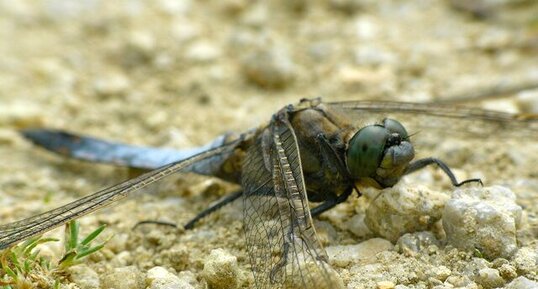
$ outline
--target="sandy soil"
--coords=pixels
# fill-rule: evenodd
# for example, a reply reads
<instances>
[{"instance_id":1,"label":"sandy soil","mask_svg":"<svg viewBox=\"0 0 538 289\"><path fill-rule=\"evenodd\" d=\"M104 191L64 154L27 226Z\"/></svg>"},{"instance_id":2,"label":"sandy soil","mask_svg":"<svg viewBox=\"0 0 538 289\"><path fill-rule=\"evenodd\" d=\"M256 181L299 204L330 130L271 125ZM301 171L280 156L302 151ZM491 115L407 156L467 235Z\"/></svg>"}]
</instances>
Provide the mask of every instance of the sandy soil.
<instances>
[{"instance_id":1,"label":"sandy soil","mask_svg":"<svg viewBox=\"0 0 538 289\"><path fill-rule=\"evenodd\" d=\"M224 132L241 131L268 120L276 109L305 97L323 97L325 101L363 99L414 101L448 100L494 87L538 82L538 6L532 1L475 1L474 15L466 8L455 9L456 1L372 1L368 0L284 1L257 2L242 0L206 1L83 1L0 1L0 168L0 224L42 212L132 176L129 170L62 159L35 148L17 134L18 129L30 127L50 127L137 144L182 148L201 145ZM86 269L95 272L102 288L146 288L148 269L159 266L192 281L194 288L204 288L207 281L202 272L212 249L221 248L237 258L239 269L238 286L244 288L252 286L244 244L240 210L235 204L203 221L195 230L187 232L159 226L133 227L138 221L159 219L181 224L234 188L217 180L186 174L153 186L122 203L81 219L83 229L91 230L101 223L109 224L105 234L114 236L104 250L88 259ZM537 213L538 177L534 166L538 153L535 143L496 137L490 141L458 139L448 140L441 130L437 137L428 135L420 155L432 154L447 159L460 178L480 176L489 184L505 184L515 191L529 221L521 235L521 245L537 256L535 242L538 232L532 224ZM468 264L481 263L471 254L440 246L433 257L425 251L411 256L388 250L375 260L336 268L349 288L391 288L399 284L414 288L449 288L450 275L460 276ZM362 210L352 207L360 202L354 199L322 217L321 226L328 228L326 246L357 244L373 236L358 236L347 230L338 216L351 217ZM471 101L469 105L515 112L537 113L538 91L527 90L495 100ZM405 180L405 186L425 185L448 195L452 189L441 173L433 169ZM503 276L505 284L519 276L537 280L536 267L518 267L517 260L508 260L516 272ZM451 271L438 282L421 273L431 266L443 266ZM80 276L64 280L65 286L91 288ZM472 288L488 288L476 280L458 284ZM52 246L45 251L54 256L60 248ZM499 268L494 261L486 267ZM136 276L128 279L124 270Z\"/></svg>"}]
</instances>

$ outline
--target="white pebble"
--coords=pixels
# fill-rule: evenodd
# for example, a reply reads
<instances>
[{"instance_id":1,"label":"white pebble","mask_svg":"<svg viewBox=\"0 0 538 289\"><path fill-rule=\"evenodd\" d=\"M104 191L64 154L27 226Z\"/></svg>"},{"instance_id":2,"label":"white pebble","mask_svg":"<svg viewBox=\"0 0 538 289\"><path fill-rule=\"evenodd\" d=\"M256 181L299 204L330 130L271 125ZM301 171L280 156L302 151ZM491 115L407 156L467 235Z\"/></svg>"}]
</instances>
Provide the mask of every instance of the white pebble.
<instances>
[{"instance_id":1,"label":"white pebble","mask_svg":"<svg viewBox=\"0 0 538 289\"><path fill-rule=\"evenodd\" d=\"M202 275L208 284L210 288L216 289L225 288L236 288L239 283L238 276L239 278L239 271L237 263L237 258L226 251L222 249L216 249L211 251L210 255L206 259L204 263L204 268L202 272Z\"/></svg>"},{"instance_id":2,"label":"white pebble","mask_svg":"<svg viewBox=\"0 0 538 289\"><path fill-rule=\"evenodd\" d=\"M145 288L144 281L141 273L136 267L132 266L127 266L113 269L113 271L107 274L102 277L102 288L128 289L141 289Z\"/></svg>"},{"instance_id":3,"label":"white pebble","mask_svg":"<svg viewBox=\"0 0 538 289\"><path fill-rule=\"evenodd\" d=\"M362 16L356 20L355 24L356 34L359 39L364 41L373 39L380 36L380 26L381 26L375 18L370 16Z\"/></svg>"},{"instance_id":4,"label":"white pebble","mask_svg":"<svg viewBox=\"0 0 538 289\"><path fill-rule=\"evenodd\" d=\"M450 275L452 272L448 267L444 266L440 266L436 267L429 268L427 272L426 272L428 276L444 282Z\"/></svg>"},{"instance_id":5,"label":"white pebble","mask_svg":"<svg viewBox=\"0 0 538 289\"><path fill-rule=\"evenodd\" d=\"M193 1L187 0L183 0L179 1L175 0L160 0L159 2L158 0L159 7L162 11L167 13L171 15L185 14L189 12L191 10L192 2Z\"/></svg>"},{"instance_id":6,"label":"white pebble","mask_svg":"<svg viewBox=\"0 0 538 289\"><path fill-rule=\"evenodd\" d=\"M74 266L68 268L67 271L70 280L75 283L82 289L96 289L101 288L100 281L98 274L92 269L86 265L82 264Z\"/></svg>"},{"instance_id":7,"label":"white pebble","mask_svg":"<svg viewBox=\"0 0 538 289\"><path fill-rule=\"evenodd\" d=\"M323 262L318 262L302 260L297 264L288 263L286 267L286 276L282 288L291 288L314 289L343 289L344 287L342 280L338 274L329 266ZM309 272L310 277L305 283L304 272Z\"/></svg>"},{"instance_id":8,"label":"white pebble","mask_svg":"<svg viewBox=\"0 0 538 289\"><path fill-rule=\"evenodd\" d=\"M325 248L329 257L330 263L340 267L344 267L348 265L352 262L371 262L375 261L375 255L381 252L391 250L395 247L389 241L379 238L373 238L358 244L350 245L329 246Z\"/></svg>"},{"instance_id":9,"label":"white pebble","mask_svg":"<svg viewBox=\"0 0 538 289\"><path fill-rule=\"evenodd\" d=\"M532 113L537 114L538 112L538 89L534 89L532 90L528 90L520 92L517 96L516 100L516 104L522 113Z\"/></svg>"},{"instance_id":10,"label":"white pebble","mask_svg":"<svg viewBox=\"0 0 538 289\"><path fill-rule=\"evenodd\" d=\"M393 53L386 49L382 47L378 47L373 45L361 45L356 48L354 53L355 58L355 62L359 65L369 65L376 66L374 65L392 64L397 62L397 59Z\"/></svg>"},{"instance_id":11,"label":"white pebble","mask_svg":"<svg viewBox=\"0 0 538 289\"><path fill-rule=\"evenodd\" d=\"M186 58L192 61L197 62L211 62L216 60L221 55L221 51L219 50L217 46L205 41L200 41L194 43L187 48L186 53Z\"/></svg>"},{"instance_id":12,"label":"white pebble","mask_svg":"<svg viewBox=\"0 0 538 289\"><path fill-rule=\"evenodd\" d=\"M456 190L453 194L452 198L447 202L443 214L443 226L447 236L448 244L458 248L470 251L477 250L487 258L492 259L500 257L508 258L514 254L517 249L516 230L521 222L522 210L515 202L515 196L513 192L506 188L499 186L485 188L475 188Z\"/></svg>"},{"instance_id":13,"label":"white pebble","mask_svg":"<svg viewBox=\"0 0 538 289\"><path fill-rule=\"evenodd\" d=\"M491 268L483 268L478 271L478 275L476 278L476 282L483 286L485 288L497 288L503 286L505 282L504 280L500 275L498 270Z\"/></svg>"},{"instance_id":14,"label":"white pebble","mask_svg":"<svg viewBox=\"0 0 538 289\"><path fill-rule=\"evenodd\" d=\"M372 234L372 232L368 227L365 222L365 215L363 214L356 214L345 223L345 228L346 226L347 230L351 232L358 237L365 237Z\"/></svg>"},{"instance_id":15,"label":"white pebble","mask_svg":"<svg viewBox=\"0 0 538 289\"><path fill-rule=\"evenodd\" d=\"M439 246L440 244L434 235L434 234L428 231L423 232L408 233L399 238L397 244L399 248L399 252L408 255L413 255L428 247L432 245Z\"/></svg>"},{"instance_id":16,"label":"white pebble","mask_svg":"<svg viewBox=\"0 0 538 289\"><path fill-rule=\"evenodd\" d=\"M538 288L538 283L534 281L532 281L522 276L515 279L511 282L504 288L509 289L534 289Z\"/></svg>"},{"instance_id":17,"label":"white pebble","mask_svg":"<svg viewBox=\"0 0 538 289\"><path fill-rule=\"evenodd\" d=\"M444 204L449 197L444 194L431 191L424 186L406 187L402 185L397 186L383 190L377 198L371 203L366 212L366 223L373 232L393 242L397 241L399 237L406 233L428 230L433 224L441 218L441 214Z\"/></svg>"},{"instance_id":18,"label":"white pebble","mask_svg":"<svg viewBox=\"0 0 538 289\"><path fill-rule=\"evenodd\" d=\"M94 89L96 93L101 95L108 96L124 95L130 88L130 84L129 80L125 75L117 73L112 73L98 79L94 83Z\"/></svg>"},{"instance_id":19,"label":"white pebble","mask_svg":"<svg viewBox=\"0 0 538 289\"><path fill-rule=\"evenodd\" d=\"M36 105L32 103L20 101L21 102L17 102L9 103L3 102L0 108L0 125L5 126L9 126L14 125L24 127L38 126L43 125L43 115L42 110Z\"/></svg>"},{"instance_id":20,"label":"white pebble","mask_svg":"<svg viewBox=\"0 0 538 289\"><path fill-rule=\"evenodd\" d=\"M262 87L269 88L282 88L290 84L294 79L296 75L296 69L295 65L287 51L283 47L269 46L255 51L249 54L242 62L242 69L244 74L248 80Z\"/></svg>"},{"instance_id":21,"label":"white pebble","mask_svg":"<svg viewBox=\"0 0 538 289\"><path fill-rule=\"evenodd\" d=\"M148 284L148 289L193 289L195 288L188 280L184 280L169 272L165 268L157 266L147 271L146 283Z\"/></svg>"},{"instance_id":22,"label":"white pebble","mask_svg":"<svg viewBox=\"0 0 538 289\"><path fill-rule=\"evenodd\" d=\"M528 247L520 248L513 258L513 262L516 267L518 271L524 274L528 274L538 272L538 253L535 248Z\"/></svg>"}]
</instances>

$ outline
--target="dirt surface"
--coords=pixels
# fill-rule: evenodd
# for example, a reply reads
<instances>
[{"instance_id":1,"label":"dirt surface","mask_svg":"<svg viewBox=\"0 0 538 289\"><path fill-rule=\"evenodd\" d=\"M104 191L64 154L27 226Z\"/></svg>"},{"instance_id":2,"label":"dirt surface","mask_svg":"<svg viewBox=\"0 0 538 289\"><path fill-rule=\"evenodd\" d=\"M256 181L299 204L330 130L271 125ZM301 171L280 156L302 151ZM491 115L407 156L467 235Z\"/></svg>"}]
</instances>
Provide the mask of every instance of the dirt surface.
<instances>
[{"instance_id":1,"label":"dirt surface","mask_svg":"<svg viewBox=\"0 0 538 289\"><path fill-rule=\"evenodd\" d=\"M0 1L0 173L0 223L6 223L50 209L131 177L134 172L125 169L66 160L35 148L20 137L16 130L31 127L57 128L135 144L181 148L202 145L223 132L244 130L269 120L273 112L302 98L321 97L326 101L353 100L445 101L491 89L538 83L538 5L533 1L465 1L474 5L462 5L460 1L371 1L367 0L287 1L258 1L236 0L210 1L97 1L38 0L34 1ZM152 285L149 270L160 265L198 289L213 283L204 268L219 247L237 258L237 276L234 287L249 288L253 286L243 240L240 206L232 205L205 220L192 231L149 225L132 229L141 220L161 220L182 224L234 187L221 181L184 174L145 189L135 197L81 219L83 230L92 230L102 222L108 225L105 235L114 235L105 248L87 261L82 274L73 273L62 281L68 288L144 288ZM488 288L506 284L520 276L537 281L536 221L538 188L536 164L538 147L524 138L504 139L502 134L489 140L460 138L447 141L449 134L439 130L435 136L424 132L419 155L444 157L460 178L481 176L487 185L502 184L515 191L526 221L519 232L520 254L509 260L487 260L443 244L443 233L432 229L441 242L437 247L406 255L395 247L369 259L334 266L348 288L410 288L455 287ZM371 233L361 234L345 226L346 220L363 214L368 202L354 198L316 221L325 246L358 244L375 236ZM466 103L470 105L513 112L537 113L538 91L529 89L498 99ZM402 186L415 187L418 183L449 196L453 188L440 171L429 169L405 179ZM484 268L496 269L502 277L499 283L469 273ZM60 246L48 246L44 252L58 259ZM90 275L96 283L87 282Z\"/></svg>"}]
</instances>

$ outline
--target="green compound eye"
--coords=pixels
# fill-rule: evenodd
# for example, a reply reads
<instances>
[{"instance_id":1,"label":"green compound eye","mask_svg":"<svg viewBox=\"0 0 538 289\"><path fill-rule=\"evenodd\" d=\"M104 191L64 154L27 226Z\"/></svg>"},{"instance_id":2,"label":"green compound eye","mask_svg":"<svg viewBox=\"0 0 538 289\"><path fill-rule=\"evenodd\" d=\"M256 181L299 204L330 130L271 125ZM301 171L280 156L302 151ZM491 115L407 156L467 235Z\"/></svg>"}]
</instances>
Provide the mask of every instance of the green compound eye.
<instances>
[{"instance_id":1,"label":"green compound eye","mask_svg":"<svg viewBox=\"0 0 538 289\"><path fill-rule=\"evenodd\" d=\"M347 164L349 171L353 177L369 177L374 176L382 160L386 142L389 137L391 132L385 127L378 125L370 125L359 130L351 139L347 153Z\"/></svg>"},{"instance_id":2,"label":"green compound eye","mask_svg":"<svg viewBox=\"0 0 538 289\"><path fill-rule=\"evenodd\" d=\"M408 134L406 130L403 125L399 122L393 119L392 119L387 118L383 120L383 126L387 129L392 133L396 133L399 134L402 140L407 140L408 138Z\"/></svg>"}]
</instances>

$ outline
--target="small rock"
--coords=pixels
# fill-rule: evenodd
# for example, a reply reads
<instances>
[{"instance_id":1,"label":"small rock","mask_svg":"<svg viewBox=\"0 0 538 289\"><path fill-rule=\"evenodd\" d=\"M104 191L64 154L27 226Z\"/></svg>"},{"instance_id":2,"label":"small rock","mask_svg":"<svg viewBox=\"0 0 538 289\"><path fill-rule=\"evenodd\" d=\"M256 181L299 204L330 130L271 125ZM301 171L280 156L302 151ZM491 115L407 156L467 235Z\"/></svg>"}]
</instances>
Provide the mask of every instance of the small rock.
<instances>
[{"instance_id":1,"label":"small rock","mask_svg":"<svg viewBox=\"0 0 538 289\"><path fill-rule=\"evenodd\" d=\"M192 280L188 281L178 277L175 275L167 271L165 268L156 266L148 270L146 279L147 289L193 289L195 288L191 283Z\"/></svg>"},{"instance_id":2,"label":"small rock","mask_svg":"<svg viewBox=\"0 0 538 289\"><path fill-rule=\"evenodd\" d=\"M445 285L451 285L455 287L463 287L468 288L470 287L465 287L473 284L475 284L466 276L456 276L452 275L447 278L445 282ZM473 288L475 287L471 287L469 288Z\"/></svg>"},{"instance_id":3,"label":"small rock","mask_svg":"<svg viewBox=\"0 0 538 289\"><path fill-rule=\"evenodd\" d=\"M528 279L522 276L516 278L505 287L507 289L534 289L538 288L538 283L534 281Z\"/></svg>"},{"instance_id":4,"label":"small rock","mask_svg":"<svg viewBox=\"0 0 538 289\"><path fill-rule=\"evenodd\" d=\"M270 16L270 12L268 11L268 7L262 2L260 2L251 6L244 14L241 18L241 22L246 26L256 27L262 27L268 20Z\"/></svg>"},{"instance_id":5,"label":"small rock","mask_svg":"<svg viewBox=\"0 0 538 289\"><path fill-rule=\"evenodd\" d=\"M393 53L388 50L383 48L370 45L361 45L354 51L355 57L355 62L359 65L363 66L364 65L369 65L373 66L377 65L397 63L397 59Z\"/></svg>"},{"instance_id":6,"label":"small rock","mask_svg":"<svg viewBox=\"0 0 538 289\"><path fill-rule=\"evenodd\" d=\"M379 281L381 282L377 282L377 288L380 289L391 289L395 288L395 284L393 282L389 281Z\"/></svg>"},{"instance_id":7,"label":"small rock","mask_svg":"<svg viewBox=\"0 0 538 289\"><path fill-rule=\"evenodd\" d=\"M513 266L509 264L504 264L497 268L497 269L502 277L505 279L510 280L515 278L516 276L517 278L517 272L514 266Z\"/></svg>"},{"instance_id":8,"label":"small rock","mask_svg":"<svg viewBox=\"0 0 538 289\"><path fill-rule=\"evenodd\" d=\"M210 255L206 259L204 263L204 268L201 274L208 284L210 288L216 289L223 288L236 288L240 282L238 281L239 271L237 263L237 258L226 251L222 249L216 249L211 251Z\"/></svg>"},{"instance_id":9,"label":"small rock","mask_svg":"<svg viewBox=\"0 0 538 289\"><path fill-rule=\"evenodd\" d=\"M516 104L519 109L522 113L526 113L537 114L538 112L538 89L535 89L531 90L527 90L520 92L517 96L516 100Z\"/></svg>"},{"instance_id":10,"label":"small rock","mask_svg":"<svg viewBox=\"0 0 538 289\"><path fill-rule=\"evenodd\" d=\"M8 145L23 144L22 138L20 134L16 131L15 130L7 129L0 128L0 145Z\"/></svg>"},{"instance_id":11,"label":"small rock","mask_svg":"<svg viewBox=\"0 0 538 289\"><path fill-rule=\"evenodd\" d=\"M92 269L86 265L82 264L74 266L68 268L67 271L70 280L78 285L82 289L96 289L101 288L98 274Z\"/></svg>"},{"instance_id":12,"label":"small rock","mask_svg":"<svg viewBox=\"0 0 538 289\"><path fill-rule=\"evenodd\" d=\"M141 53L152 53L156 47L156 41L152 33L145 31L134 31L129 34L128 43L129 47Z\"/></svg>"},{"instance_id":13,"label":"small rock","mask_svg":"<svg viewBox=\"0 0 538 289\"><path fill-rule=\"evenodd\" d=\"M172 0L162 0L158 1L158 6L162 11L171 15L185 14L189 12L191 9L192 5L192 1L190 0L184 0L180 1Z\"/></svg>"},{"instance_id":14,"label":"small rock","mask_svg":"<svg viewBox=\"0 0 538 289\"><path fill-rule=\"evenodd\" d=\"M132 266L127 266L113 269L113 271L107 274L102 277L101 282L103 288L126 289L141 289L145 288L144 281L142 274L136 267Z\"/></svg>"},{"instance_id":15,"label":"small rock","mask_svg":"<svg viewBox=\"0 0 538 289\"><path fill-rule=\"evenodd\" d=\"M345 223L347 230L351 232L358 237L364 237L368 236L372 234L372 232L368 227L365 222L365 215L363 214L356 214Z\"/></svg>"},{"instance_id":16,"label":"small rock","mask_svg":"<svg viewBox=\"0 0 538 289\"><path fill-rule=\"evenodd\" d=\"M44 122L43 119L42 110L36 105L32 103L22 101L18 102L9 103L3 102L0 108L0 126L9 126L14 125L18 127L37 127L42 126Z\"/></svg>"},{"instance_id":17,"label":"small rock","mask_svg":"<svg viewBox=\"0 0 538 289\"><path fill-rule=\"evenodd\" d=\"M187 59L194 62L205 63L215 61L221 54L221 52L217 46L208 42L204 41L200 41L194 43L187 48L185 55Z\"/></svg>"},{"instance_id":18,"label":"small rock","mask_svg":"<svg viewBox=\"0 0 538 289\"><path fill-rule=\"evenodd\" d=\"M343 283L337 272L325 263L319 261L318 263L310 261L305 262L299 261L299 264L288 264L286 271L288 273L284 281L283 288L292 288L315 289L343 289L344 287ZM302 272L309 272L313 274L308 275L311 277L306 283ZM321 270L325 270L322 274Z\"/></svg>"},{"instance_id":19,"label":"small rock","mask_svg":"<svg viewBox=\"0 0 538 289\"><path fill-rule=\"evenodd\" d=\"M163 261L177 271L181 271L186 269L192 262L190 259L190 255L189 253L191 250L183 244L177 243L172 246L171 248L163 250L161 253L161 257L163 258Z\"/></svg>"},{"instance_id":20,"label":"small rock","mask_svg":"<svg viewBox=\"0 0 538 289\"><path fill-rule=\"evenodd\" d=\"M372 16L362 16L357 18L355 22L355 30L357 38L361 40L366 41L379 38L382 31L382 25L379 20Z\"/></svg>"},{"instance_id":21,"label":"small rock","mask_svg":"<svg viewBox=\"0 0 538 289\"><path fill-rule=\"evenodd\" d=\"M483 268L478 271L478 274L475 279L476 282L481 285L485 288L495 288L503 286L505 282L504 280L500 275L498 270L491 268Z\"/></svg>"},{"instance_id":22,"label":"small rock","mask_svg":"<svg viewBox=\"0 0 538 289\"><path fill-rule=\"evenodd\" d=\"M510 113L518 113L518 109L517 105L514 101L507 99L498 99L496 100L492 100L485 103L481 106L485 109L494 110L498 110Z\"/></svg>"},{"instance_id":23,"label":"small rock","mask_svg":"<svg viewBox=\"0 0 538 289\"><path fill-rule=\"evenodd\" d=\"M359 68L346 66L342 66L339 70L337 75L340 81L344 84L348 86L357 86L364 87L372 85L389 85L394 82L394 75L391 69L386 66L381 66L374 69L368 68ZM389 82L389 84L384 84L385 80Z\"/></svg>"},{"instance_id":24,"label":"small rock","mask_svg":"<svg viewBox=\"0 0 538 289\"><path fill-rule=\"evenodd\" d=\"M133 260L131 253L128 251L123 251L115 255L111 261L111 264L114 264L112 265L118 267L121 266L126 266L130 264L132 264L132 260Z\"/></svg>"},{"instance_id":25,"label":"small rock","mask_svg":"<svg viewBox=\"0 0 538 289\"><path fill-rule=\"evenodd\" d=\"M373 262L377 253L391 250L395 247L389 241L379 238L374 238L354 245L349 245L329 246L325 248L329 257L330 262L335 265L341 267L345 267L352 262Z\"/></svg>"},{"instance_id":26,"label":"small rock","mask_svg":"<svg viewBox=\"0 0 538 289\"><path fill-rule=\"evenodd\" d=\"M153 35L145 31L133 31L125 42L125 45L120 56L122 61L122 64L126 67L135 67L139 65L144 65L151 61L154 57L156 45L156 41Z\"/></svg>"},{"instance_id":27,"label":"small rock","mask_svg":"<svg viewBox=\"0 0 538 289\"><path fill-rule=\"evenodd\" d=\"M523 247L514 255L513 262L518 271L524 274L528 274L534 272L538 272L538 252L529 247Z\"/></svg>"},{"instance_id":28,"label":"small rock","mask_svg":"<svg viewBox=\"0 0 538 289\"><path fill-rule=\"evenodd\" d=\"M451 289L455 287L449 284L443 284L441 285L437 285L432 287L432 289ZM398 289L397 287L396 289Z\"/></svg>"},{"instance_id":29,"label":"small rock","mask_svg":"<svg viewBox=\"0 0 538 289\"><path fill-rule=\"evenodd\" d=\"M452 198L447 202L443 214L443 226L447 236L448 244L458 248L470 251L477 250L487 258L492 259L499 257L508 258L514 254L517 249L516 233L516 229L521 221L522 211L521 207L515 203L515 194L510 190L500 186L486 188L476 188L456 190L453 194Z\"/></svg>"},{"instance_id":30,"label":"small rock","mask_svg":"<svg viewBox=\"0 0 538 289\"><path fill-rule=\"evenodd\" d=\"M335 228L328 222L316 220L314 220L314 227L316 228L316 232L321 243L321 244L325 246L334 242L338 239L338 234Z\"/></svg>"},{"instance_id":31,"label":"small rock","mask_svg":"<svg viewBox=\"0 0 538 289\"><path fill-rule=\"evenodd\" d=\"M408 233L399 238L397 242L399 252L408 255L413 255L428 247L432 245L439 246L440 244L434 235L434 234L428 231L423 232Z\"/></svg>"},{"instance_id":32,"label":"small rock","mask_svg":"<svg viewBox=\"0 0 538 289\"><path fill-rule=\"evenodd\" d=\"M46 2L43 8L44 8L45 15L57 21L59 19L74 18L80 18L98 9L97 1L67 1L55 0Z\"/></svg>"},{"instance_id":33,"label":"small rock","mask_svg":"<svg viewBox=\"0 0 538 289\"><path fill-rule=\"evenodd\" d=\"M196 38L200 35L200 28L195 25L191 22L182 19L180 20L175 20L172 25L171 30L171 35L177 43L183 43L187 42Z\"/></svg>"},{"instance_id":34,"label":"small rock","mask_svg":"<svg viewBox=\"0 0 538 289\"><path fill-rule=\"evenodd\" d=\"M277 89L286 87L293 81L296 76L296 69L295 64L285 49L273 45L259 49L249 54L242 62L242 69L243 73L250 82L265 88Z\"/></svg>"},{"instance_id":35,"label":"small rock","mask_svg":"<svg viewBox=\"0 0 538 289\"><path fill-rule=\"evenodd\" d=\"M431 268L426 272L428 276L429 276L436 279L441 281L444 282L452 272L451 271L448 267L444 266L439 266L437 267L433 267Z\"/></svg>"},{"instance_id":36,"label":"small rock","mask_svg":"<svg viewBox=\"0 0 538 289\"><path fill-rule=\"evenodd\" d=\"M130 83L128 78L122 74L117 73L113 73L99 79L94 82L94 89L97 94L105 96L109 96L122 95L126 93L130 87Z\"/></svg>"},{"instance_id":37,"label":"small rock","mask_svg":"<svg viewBox=\"0 0 538 289\"><path fill-rule=\"evenodd\" d=\"M494 51L506 47L515 41L513 34L506 30L496 28L484 29L481 34L480 33L475 41L475 45L480 49L487 50L492 50Z\"/></svg>"},{"instance_id":38,"label":"small rock","mask_svg":"<svg viewBox=\"0 0 538 289\"><path fill-rule=\"evenodd\" d=\"M397 186L383 190L377 198L375 198L366 211L366 223L373 232L395 243L404 233L428 230L433 224L441 218L442 209L448 197L443 194L431 191L422 186L408 187L397 185Z\"/></svg>"}]
</instances>

